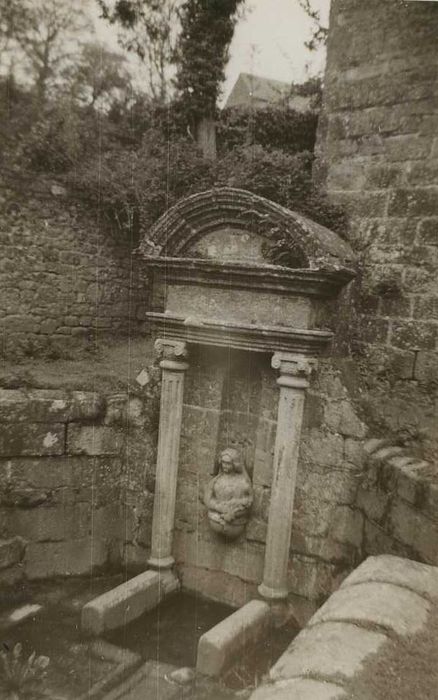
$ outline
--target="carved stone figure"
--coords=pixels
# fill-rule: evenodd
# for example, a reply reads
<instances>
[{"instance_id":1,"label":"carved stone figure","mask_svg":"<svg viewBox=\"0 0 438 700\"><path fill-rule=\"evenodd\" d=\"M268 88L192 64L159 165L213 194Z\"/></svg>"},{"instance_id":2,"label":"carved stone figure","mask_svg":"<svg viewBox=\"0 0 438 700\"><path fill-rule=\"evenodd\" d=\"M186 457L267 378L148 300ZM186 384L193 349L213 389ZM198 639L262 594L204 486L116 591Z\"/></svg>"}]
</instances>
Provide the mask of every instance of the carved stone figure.
<instances>
[{"instance_id":1,"label":"carved stone figure","mask_svg":"<svg viewBox=\"0 0 438 700\"><path fill-rule=\"evenodd\" d=\"M217 475L207 484L204 495L204 502L208 510L208 518L211 529L229 539L234 539L242 533L249 519L251 507L253 502L253 490L251 482L237 450L233 448L227 448L220 455Z\"/></svg>"}]
</instances>

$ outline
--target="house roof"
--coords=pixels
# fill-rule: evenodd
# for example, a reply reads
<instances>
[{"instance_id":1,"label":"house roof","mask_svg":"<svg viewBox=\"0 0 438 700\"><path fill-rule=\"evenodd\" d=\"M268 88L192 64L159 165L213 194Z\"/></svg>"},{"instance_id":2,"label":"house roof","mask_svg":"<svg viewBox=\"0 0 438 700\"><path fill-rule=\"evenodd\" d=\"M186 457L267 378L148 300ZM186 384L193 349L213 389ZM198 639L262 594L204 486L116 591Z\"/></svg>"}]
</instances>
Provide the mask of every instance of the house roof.
<instances>
[{"instance_id":1,"label":"house roof","mask_svg":"<svg viewBox=\"0 0 438 700\"><path fill-rule=\"evenodd\" d=\"M265 105L275 104L285 100L288 102L289 106L300 111L304 111L310 108L311 97L296 95L291 94L291 84L287 82L277 80L248 73L240 73L225 103L225 108L254 106L261 107Z\"/></svg>"}]
</instances>

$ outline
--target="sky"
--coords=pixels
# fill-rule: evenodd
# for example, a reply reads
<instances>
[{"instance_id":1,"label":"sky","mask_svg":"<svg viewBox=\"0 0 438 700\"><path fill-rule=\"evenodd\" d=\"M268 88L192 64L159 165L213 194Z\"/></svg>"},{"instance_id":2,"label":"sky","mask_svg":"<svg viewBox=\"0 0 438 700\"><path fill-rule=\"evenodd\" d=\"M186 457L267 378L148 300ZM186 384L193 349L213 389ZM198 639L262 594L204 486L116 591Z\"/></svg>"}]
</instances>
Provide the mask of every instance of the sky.
<instances>
[{"instance_id":1,"label":"sky","mask_svg":"<svg viewBox=\"0 0 438 700\"><path fill-rule=\"evenodd\" d=\"M299 5L298 0L248 0L244 18L238 22L230 49L230 60L226 69L226 80L223 87L222 103L231 89L240 72L247 72L288 82L302 82L309 76L321 73L324 67L325 53L323 49L311 52L304 46L304 42L310 38L313 24ZM98 11L93 9L97 38L117 50L117 29L98 18ZM322 23L327 26L330 0L311 0L312 7L320 11Z\"/></svg>"}]
</instances>

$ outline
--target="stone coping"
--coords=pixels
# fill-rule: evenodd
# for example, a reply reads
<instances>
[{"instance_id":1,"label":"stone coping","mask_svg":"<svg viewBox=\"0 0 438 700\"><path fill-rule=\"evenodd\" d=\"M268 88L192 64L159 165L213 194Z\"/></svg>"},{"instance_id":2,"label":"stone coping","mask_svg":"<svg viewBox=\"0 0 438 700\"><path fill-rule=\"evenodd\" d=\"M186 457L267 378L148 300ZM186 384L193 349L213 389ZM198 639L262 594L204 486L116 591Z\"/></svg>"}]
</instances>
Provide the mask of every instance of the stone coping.
<instances>
[{"instance_id":1,"label":"stone coping","mask_svg":"<svg viewBox=\"0 0 438 700\"><path fill-rule=\"evenodd\" d=\"M280 326L252 326L233 324L222 320L208 321L186 318L165 313L150 312L146 315L152 326L153 332L158 333L161 338L183 341L203 345L208 345L260 352L281 352L298 353L310 355L319 355L325 350L334 336L330 331L316 330L293 329Z\"/></svg>"},{"instance_id":2,"label":"stone coping","mask_svg":"<svg viewBox=\"0 0 438 700\"><path fill-rule=\"evenodd\" d=\"M142 255L181 257L197 241L207 234L230 226L236 229L253 232L268 240L274 241L280 238L289 242L290 248L298 251L305 262L304 267L319 269L342 269L355 267L355 256L349 244L337 234L323 226L270 200L245 190L229 187L221 187L192 195L180 200L157 221L141 242L139 250Z\"/></svg>"},{"instance_id":3,"label":"stone coping","mask_svg":"<svg viewBox=\"0 0 438 700\"><path fill-rule=\"evenodd\" d=\"M362 671L365 660L378 653L389 638L408 638L425 627L432 607L438 605L438 568L389 555L383 555L369 558L347 577L342 585L315 614L272 668L270 672L269 682L263 685L251 695L251 700L302 700L307 697L313 700L336 700L347 697L347 686L354 689L354 678ZM312 689L307 687L311 681Z\"/></svg>"}]
</instances>

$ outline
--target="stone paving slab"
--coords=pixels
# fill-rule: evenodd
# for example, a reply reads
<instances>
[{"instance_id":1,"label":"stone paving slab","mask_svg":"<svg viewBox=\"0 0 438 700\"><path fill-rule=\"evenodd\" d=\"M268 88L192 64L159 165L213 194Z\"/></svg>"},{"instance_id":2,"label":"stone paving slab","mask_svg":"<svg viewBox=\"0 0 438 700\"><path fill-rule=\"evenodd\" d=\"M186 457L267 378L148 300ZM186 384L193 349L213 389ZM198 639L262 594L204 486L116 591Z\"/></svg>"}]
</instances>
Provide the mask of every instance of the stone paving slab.
<instances>
[{"instance_id":1,"label":"stone paving slab","mask_svg":"<svg viewBox=\"0 0 438 700\"><path fill-rule=\"evenodd\" d=\"M340 686L332 683L321 681L317 681L310 679L296 679L288 681L280 681L271 686L262 686L252 694L250 700L342 700L347 697L346 694Z\"/></svg>"},{"instance_id":2,"label":"stone paving slab","mask_svg":"<svg viewBox=\"0 0 438 700\"><path fill-rule=\"evenodd\" d=\"M168 679L172 672L177 670L177 667L152 661L148 661L129 678L102 698L102 700L234 700L247 698L249 693L243 692L237 693L213 681L201 677L185 685L180 685Z\"/></svg>"},{"instance_id":3,"label":"stone paving slab","mask_svg":"<svg viewBox=\"0 0 438 700\"><path fill-rule=\"evenodd\" d=\"M303 676L322 677L328 680L336 680L339 675L350 678L360 671L363 663L367 656L376 652L387 639L386 635L379 632L363 629L349 623L335 622L328 622L302 630L288 649L271 669L270 676L273 680L277 680Z\"/></svg>"},{"instance_id":4,"label":"stone paving slab","mask_svg":"<svg viewBox=\"0 0 438 700\"><path fill-rule=\"evenodd\" d=\"M309 622L309 626L329 621L348 622L354 622L365 627L378 626L401 635L415 634L425 625L431 605L427 600L409 590L391 584L368 582L337 590L312 618Z\"/></svg>"},{"instance_id":5,"label":"stone paving slab","mask_svg":"<svg viewBox=\"0 0 438 700\"><path fill-rule=\"evenodd\" d=\"M391 555L371 556L346 578L342 585L341 589L354 585L370 582L393 584L409 589L433 601L438 600L438 568Z\"/></svg>"}]
</instances>

